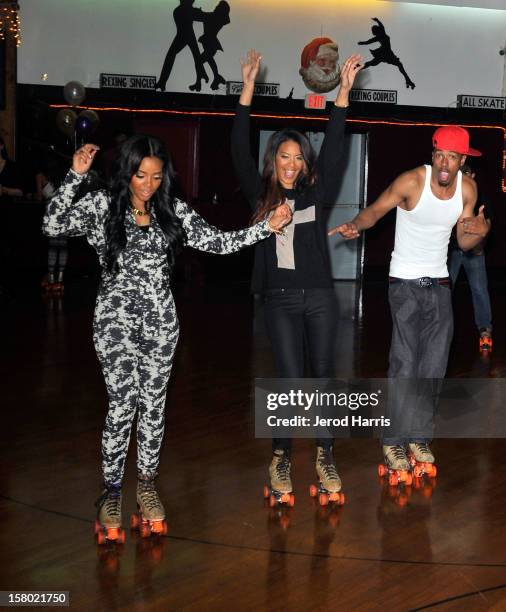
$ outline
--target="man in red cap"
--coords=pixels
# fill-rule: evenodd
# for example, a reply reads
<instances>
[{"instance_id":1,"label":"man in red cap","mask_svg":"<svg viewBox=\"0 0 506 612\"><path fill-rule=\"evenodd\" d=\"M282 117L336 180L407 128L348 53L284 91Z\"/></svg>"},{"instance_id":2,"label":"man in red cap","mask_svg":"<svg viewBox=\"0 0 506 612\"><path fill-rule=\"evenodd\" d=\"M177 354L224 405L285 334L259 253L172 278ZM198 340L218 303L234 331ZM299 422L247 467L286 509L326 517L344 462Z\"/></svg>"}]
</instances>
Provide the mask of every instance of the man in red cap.
<instances>
[{"instance_id":1,"label":"man in red cap","mask_svg":"<svg viewBox=\"0 0 506 612\"><path fill-rule=\"evenodd\" d=\"M401 481L410 482L412 465L416 476L421 473L435 474L434 457L428 445L433 424L434 395L426 390L420 394L420 385L427 380L444 379L453 331L453 318L447 264L447 249L452 229L456 224L456 235L459 247L464 251L471 249L485 237L489 228L481 208L478 216L473 216L477 195L476 183L459 170L468 156L481 156L480 152L469 147L469 132L460 126L443 126L433 133L432 165L420 166L397 177L375 202L364 209L351 221L330 230L329 235L339 233L346 239L353 239L372 226L393 208L397 209L394 249L391 258L389 277L389 299L393 326L388 376L395 379L393 399L389 397L389 408L395 424L383 437L383 450L386 467ZM415 395L409 381L418 383ZM406 429L400 427L401 420L409 424Z\"/></svg>"}]
</instances>

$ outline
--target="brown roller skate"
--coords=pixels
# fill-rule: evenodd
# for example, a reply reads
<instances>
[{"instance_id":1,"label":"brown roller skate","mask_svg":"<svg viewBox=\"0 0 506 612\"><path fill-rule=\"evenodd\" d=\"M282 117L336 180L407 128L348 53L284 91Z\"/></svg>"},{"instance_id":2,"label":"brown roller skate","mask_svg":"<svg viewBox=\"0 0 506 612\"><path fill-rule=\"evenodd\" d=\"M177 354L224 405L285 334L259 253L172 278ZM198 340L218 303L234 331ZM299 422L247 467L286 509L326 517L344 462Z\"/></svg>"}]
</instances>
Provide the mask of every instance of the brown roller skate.
<instances>
[{"instance_id":1,"label":"brown roller skate","mask_svg":"<svg viewBox=\"0 0 506 612\"><path fill-rule=\"evenodd\" d=\"M149 537L152 533L159 535L166 535L168 531L168 527L165 518L165 511L162 503L155 488L154 482L155 476L139 474L137 484L137 498L138 512L131 515L131 520L130 524L132 529L138 529L140 534L143 538Z\"/></svg>"},{"instance_id":2,"label":"brown roller skate","mask_svg":"<svg viewBox=\"0 0 506 612\"><path fill-rule=\"evenodd\" d=\"M408 457L413 470L413 474L415 478L421 478L424 474L434 479L437 474L437 469L435 463L435 458L428 445L426 442L421 443L419 442L410 442L409 445Z\"/></svg>"},{"instance_id":3,"label":"brown roller skate","mask_svg":"<svg viewBox=\"0 0 506 612\"><path fill-rule=\"evenodd\" d=\"M332 451L332 447L326 448L317 446L316 469L319 481L317 485L311 485L309 490L310 496L314 498L318 496L318 501L321 506L325 506L334 501L337 505L343 505L345 502L345 495L341 492L342 484L337 471Z\"/></svg>"},{"instance_id":4,"label":"brown roller skate","mask_svg":"<svg viewBox=\"0 0 506 612\"><path fill-rule=\"evenodd\" d=\"M480 328L479 348L480 352L484 353L488 353L492 352L492 343L491 328Z\"/></svg>"},{"instance_id":5,"label":"brown roller skate","mask_svg":"<svg viewBox=\"0 0 506 612\"><path fill-rule=\"evenodd\" d=\"M289 454L287 450L280 449L276 449L273 454L272 460L269 467L270 483L270 487L264 485L264 498L269 500L269 506L273 507L279 504L286 504L289 506L294 506L295 499L294 498L291 479L290 475L291 465L289 458Z\"/></svg>"},{"instance_id":6,"label":"brown roller skate","mask_svg":"<svg viewBox=\"0 0 506 612\"><path fill-rule=\"evenodd\" d=\"M395 486L403 483L408 486L412 484L412 480L411 465L408 459L405 448L401 445L383 445L384 463L378 465L378 473L381 478L388 474L388 481L391 486Z\"/></svg>"},{"instance_id":7,"label":"brown roller skate","mask_svg":"<svg viewBox=\"0 0 506 612\"><path fill-rule=\"evenodd\" d=\"M108 541L123 544L125 541L125 532L121 525L121 486L107 485L101 495L98 499L95 504L97 508L97 518L95 522L95 533L98 545L104 544Z\"/></svg>"}]
</instances>

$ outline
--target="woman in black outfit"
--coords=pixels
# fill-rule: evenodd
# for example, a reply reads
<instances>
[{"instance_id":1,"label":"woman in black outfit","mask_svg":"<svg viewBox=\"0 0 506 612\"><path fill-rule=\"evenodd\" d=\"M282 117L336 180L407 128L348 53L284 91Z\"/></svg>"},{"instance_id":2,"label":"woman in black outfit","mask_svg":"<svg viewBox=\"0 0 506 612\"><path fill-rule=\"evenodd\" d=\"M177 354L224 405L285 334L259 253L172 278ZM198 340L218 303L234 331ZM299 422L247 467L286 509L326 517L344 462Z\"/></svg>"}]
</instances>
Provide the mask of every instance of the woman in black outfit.
<instances>
[{"instance_id":1,"label":"woman in black outfit","mask_svg":"<svg viewBox=\"0 0 506 612\"><path fill-rule=\"evenodd\" d=\"M307 350L313 377L333 377L335 342L337 324L337 305L331 277L330 261L327 247L325 205L334 203L340 181L340 161L343 145L346 110L356 74L362 67L360 55L352 55L342 66L340 87L327 126L324 140L318 158L305 135L286 128L272 135L267 144L263 172L260 176L250 152L249 117L255 81L260 67L261 55L253 49L241 65L244 85L236 112L232 135L232 151L235 169L243 191L254 211L254 220L265 219L281 204L288 203L293 212L293 219L281 235L269 238L256 246L252 285L253 293L264 293L266 324L275 359L277 375L283 378L304 378L304 349ZM272 491L278 500L288 501L292 490L290 474L290 457L291 439L273 439L273 455L269 470ZM317 445L316 470L323 488L335 497L342 487L336 469L330 439L318 439Z\"/></svg>"}]
</instances>

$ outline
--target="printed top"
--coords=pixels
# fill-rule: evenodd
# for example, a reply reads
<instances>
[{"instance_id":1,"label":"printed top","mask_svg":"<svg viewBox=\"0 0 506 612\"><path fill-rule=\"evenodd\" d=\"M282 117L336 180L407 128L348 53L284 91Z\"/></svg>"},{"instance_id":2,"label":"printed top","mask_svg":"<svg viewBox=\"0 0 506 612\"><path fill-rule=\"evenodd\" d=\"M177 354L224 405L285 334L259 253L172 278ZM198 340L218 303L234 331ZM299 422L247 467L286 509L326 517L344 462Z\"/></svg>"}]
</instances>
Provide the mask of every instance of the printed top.
<instances>
[{"instance_id":1,"label":"printed top","mask_svg":"<svg viewBox=\"0 0 506 612\"><path fill-rule=\"evenodd\" d=\"M97 252L102 270L101 284L98 299L105 299L120 294L145 302L144 332L150 335L157 335L159 328L157 321L163 319L163 311L170 296L169 281L169 270L166 253L167 239L157 222L155 212L151 211L151 225L147 231L142 231L131 213L125 216L127 244L118 258L119 270L117 274L109 273L105 266L105 223L109 209L110 196L106 190L92 191L76 202L72 202L85 176L70 170L55 195L49 203L43 221L43 232L49 236L65 235L70 236L85 235L88 242ZM230 254L271 235L267 220L245 229L227 232L222 231L209 224L183 201L175 200L174 206L177 217L181 220L187 239L187 245L202 251L219 254Z\"/></svg>"},{"instance_id":2,"label":"printed top","mask_svg":"<svg viewBox=\"0 0 506 612\"><path fill-rule=\"evenodd\" d=\"M293 210L293 220L285 229L282 235L273 236L256 247L252 283L252 292L283 288L331 288L332 284L326 225L330 207L334 205L341 178L346 109L333 106L326 127L325 135L317 161L317 181L301 192L284 189L285 201ZM232 133L232 152L235 169L243 192L253 210L257 208L258 200L262 192L262 180L250 150L250 107L238 103Z\"/></svg>"}]
</instances>

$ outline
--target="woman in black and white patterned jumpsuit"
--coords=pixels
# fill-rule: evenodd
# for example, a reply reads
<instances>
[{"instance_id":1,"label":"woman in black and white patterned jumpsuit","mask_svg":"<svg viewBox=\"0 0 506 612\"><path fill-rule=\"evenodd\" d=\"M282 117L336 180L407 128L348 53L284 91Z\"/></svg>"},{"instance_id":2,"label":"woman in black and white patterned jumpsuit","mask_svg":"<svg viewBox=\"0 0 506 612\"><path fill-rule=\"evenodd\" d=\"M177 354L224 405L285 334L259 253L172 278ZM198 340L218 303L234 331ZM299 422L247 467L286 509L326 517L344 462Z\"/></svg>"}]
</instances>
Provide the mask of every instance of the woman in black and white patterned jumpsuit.
<instances>
[{"instance_id":1,"label":"woman in black and white patterned jumpsuit","mask_svg":"<svg viewBox=\"0 0 506 612\"><path fill-rule=\"evenodd\" d=\"M91 144L84 145L74 154L72 168L48 206L43 225L46 235L85 235L98 254L102 270L102 277L94 317L94 344L103 371L109 398L109 406L102 438L102 464L105 489L98 501L98 527L121 532L121 486L133 419L137 413L137 462L138 474L137 499L142 515L152 526L164 524L165 512L154 487L164 428L164 409L167 385L178 336L178 322L170 286L170 277L176 255L184 244L211 253L229 254L267 237L290 221L291 212L287 209L265 221L243 230L223 232L208 224L185 203L171 195L171 163L163 143L151 136L134 136L124 143L110 189L92 192L74 203L74 196L90 168L98 148Z\"/></svg>"}]
</instances>

